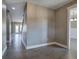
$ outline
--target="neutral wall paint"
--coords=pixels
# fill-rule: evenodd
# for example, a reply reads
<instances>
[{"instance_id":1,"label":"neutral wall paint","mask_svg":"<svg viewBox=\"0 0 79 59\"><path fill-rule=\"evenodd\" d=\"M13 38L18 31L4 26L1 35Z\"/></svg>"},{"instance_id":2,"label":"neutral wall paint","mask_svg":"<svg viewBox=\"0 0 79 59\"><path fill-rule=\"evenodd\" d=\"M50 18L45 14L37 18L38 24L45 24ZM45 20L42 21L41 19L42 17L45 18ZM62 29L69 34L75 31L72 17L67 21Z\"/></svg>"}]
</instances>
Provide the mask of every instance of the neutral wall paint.
<instances>
[{"instance_id":1,"label":"neutral wall paint","mask_svg":"<svg viewBox=\"0 0 79 59\"><path fill-rule=\"evenodd\" d=\"M53 10L43 7L36 5L35 4L27 3L27 8L25 10L26 12L24 13L28 15L24 16L26 17L25 21L26 20L24 24L25 28L27 27L27 29L25 30L27 30L24 35L24 40L23 40L25 43L25 45L29 46L43 44L43 43L52 42L57 42L64 45L67 45L67 7L68 7L76 3L76 0L72 0L74 1L63 6L62 7L55 10Z\"/></svg>"},{"instance_id":2,"label":"neutral wall paint","mask_svg":"<svg viewBox=\"0 0 79 59\"><path fill-rule=\"evenodd\" d=\"M47 32L49 33L47 33L48 37L48 42L54 42L55 40L55 11L53 10L49 10L48 13L48 25L47 23L48 27L48 28Z\"/></svg>"},{"instance_id":3,"label":"neutral wall paint","mask_svg":"<svg viewBox=\"0 0 79 59\"><path fill-rule=\"evenodd\" d=\"M68 30L67 26L68 22L67 24L67 14L68 16L67 12L67 8L71 6L76 3L76 0L71 1L73 2L67 4L60 8L56 10L56 37L55 41L62 44L67 45L67 28Z\"/></svg>"},{"instance_id":4,"label":"neutral wall paint","mask_svg":"<svg viewBox=\"0 0 79 59\"><path fill-rule=\"evenodd\" d=\"M3 0L2 5L5 5L5 6L2 7L2 53L4 53L6 47L8 46L6 44L7 40L6 42L7 38L7 34L6 25L7 27L6 18L6 7L4 0Z\"/></svg>"},{"instance_id":5,"label":"neutral wall paint","mask_svg":"<svg viewBox=\"0 0 79 59\"><path fill-rule=\"evenodd\" d=\"M33 4L29 3L27 3L27 7L26 11L27 11L26 19L24 19L28 21L26 21L27 29L27 35L26 33L27 39L24 40L24 42L25 42L27 46L39 45L40 44L51 42L53 42L55 38L55 12L53 10L43 7Z\"/></svg>"},{"instance_id":6,"label":"neutral wall paint","mask_svg":"<svg viewBox=\"0 0 79 59\"><path fill-rule=\"evenodd\" d=\"M15 33L15 26L14 22L11 22L11 34Z\"/></svg>"}]
</instances>

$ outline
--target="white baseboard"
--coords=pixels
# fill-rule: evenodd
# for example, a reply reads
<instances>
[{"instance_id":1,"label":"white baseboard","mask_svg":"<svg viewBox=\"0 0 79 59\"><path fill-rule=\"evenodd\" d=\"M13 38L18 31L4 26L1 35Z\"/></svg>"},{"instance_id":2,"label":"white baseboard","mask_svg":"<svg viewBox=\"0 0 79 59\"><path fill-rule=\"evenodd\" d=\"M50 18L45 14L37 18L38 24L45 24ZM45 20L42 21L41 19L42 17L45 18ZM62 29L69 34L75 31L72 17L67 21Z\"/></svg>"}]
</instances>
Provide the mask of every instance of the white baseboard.
<instances>
[{"instance_id":1,"label":"white baseboard","mask_svg":"<svg viewBox=\"0 0 79 59\"><path fill-rule=\"evenodd\" d=\"M30 46L26 46L24 42L22 41L25 48L27 49L31 49L41 47L49 45L54 45L55 44L64 48L69 48L67 46L59 43L55 42L46 43L37 45Z\"/></svg>"},{"instance_id":2,"label":"white baseboard","mask_svg":"<svg viewBox=\"0 0 79 59\"><path fill-rule=\"evenodd\" d=\"M37 45L31 46L27 46L26 50L27 49L31 49L41 47L49 45L52 45L56 43L54 42L50 42L52 43L46 43Z\"/></svg>"},{"instance_id":3,"label":"white baseboard","mask_svg":"<svg viewBox=\"0 0 79 59\"><path fill-rule=\"evenodd\" d=\"M69 48L65 45L61 44L57 42L54 42L55 44L64 48Z\"/></svg>"},{"instance_id":4,"label":"white baseboard","mask_svg":"<svg viewBox=\"0 0 79 59\"><path fill-rule=\"evenodd\" d=\"M2 52L2 57L4 55L7 49L7 48L6 46Z\"/></svg>"},{"instance_id":5,"label":"white baseboard","mask_svg":"<svg viewBox=\"0 0 79 59\"><path fill-rule=\"evenodd\" d=\"M27 47L24 41L22 39L23 46L24 44L25 49L27 49Z\"/></svg>"}]
</instances>

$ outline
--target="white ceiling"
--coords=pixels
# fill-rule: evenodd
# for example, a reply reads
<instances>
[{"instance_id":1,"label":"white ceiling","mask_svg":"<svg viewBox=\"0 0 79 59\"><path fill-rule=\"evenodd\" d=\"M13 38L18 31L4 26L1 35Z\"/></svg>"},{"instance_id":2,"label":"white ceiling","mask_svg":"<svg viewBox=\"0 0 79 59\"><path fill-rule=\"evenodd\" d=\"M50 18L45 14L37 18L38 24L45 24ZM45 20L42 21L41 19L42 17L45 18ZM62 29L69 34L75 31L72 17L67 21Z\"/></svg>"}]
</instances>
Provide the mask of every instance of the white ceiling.
<instances>
[{"instance_id":1,"label":"white ceiling","mask_svg":"<svg viewBox=\"0 0 79 59\"><path fill-rule=\"evenodd\" d=\"M32 3L42 6L47 7L52 9L56 9L70 2L72 0L28 0L26 1Z\"/></svg>"},{"instance_id":2,"label":"white ceiling","mask_svg":"<svg viewBox=\"0 0 79 59\"><path fill-rule=\"evenodd\" d=\"M23 2L21 3L7 3L7 7L10 12L10 13L12 17L12 21L17 22L22 22L23 18L23 14L24 8L25 3ZM12 8L13 6L15 9L14 11Z\"/></svg>"},{"instance_id":3,"label":"white ceiling","mask_svg":"<svg viewBox=\"0 0 79 59\"><path fill-rule=\"evenodd\" d=\"M26 0L6 0L7 3L19 3L26 2Z\"/></svg>"},{"instance_id":4,"label":"white ceiling","mask_svg":"<svg viewBox=\"0 0 79 59\"><path fill-rule=\"evenodd\" d=\"M46 7L54 9L61 7L61 6L66 4L71 1L73 0L5 0L9 3L10 1L10 3L23 2L27 2L25 1L32 3Z\"/></svg>"},{"instance_id":5,"label":"white ceiling","mask_svg":"<svg viewBox=\"0 0 79 59\"><path fill-rule=\"evenodd\" d=\"M13 20L11 21L22 21L23 11L25 3L26 2L32 3L45 7L49 8L54 9L58 8L70 2L72 0L6 0L6 1L8 8L10 11L12 15ZM15 7L15 10L12 10L12 7Z\"/></svg>"}]
</instances>

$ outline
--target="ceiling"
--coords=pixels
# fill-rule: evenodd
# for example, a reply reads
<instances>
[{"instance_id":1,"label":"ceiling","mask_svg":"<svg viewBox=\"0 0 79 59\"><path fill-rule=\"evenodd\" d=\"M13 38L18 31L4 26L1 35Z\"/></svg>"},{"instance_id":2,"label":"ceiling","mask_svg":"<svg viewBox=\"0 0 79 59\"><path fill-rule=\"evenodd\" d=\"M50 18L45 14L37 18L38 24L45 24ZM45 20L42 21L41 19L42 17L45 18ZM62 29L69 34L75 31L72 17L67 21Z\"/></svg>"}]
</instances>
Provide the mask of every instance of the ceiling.
<instances>
[{"instance_id":1,"label":"ceiling","mask_svg":"<svg viewBox=\"0 0 79 59\"><path fill-rule=\"evenodd\" d=\"M25 3L26 2L27 2L39 5L45 7L49 8L54 9L58 8L70 2L72 0L6 0L8 10L9 9L10 10L12 17L13 20L11 21L20 21L21 23L23 16L23 11ZM12 10L12 7L15 7L15 10Z\"/></svg>"},{"instance_id":2,"label":"ceiling","mask_svg":"<svg viewBox=\"0 0 79 59\"><path fill-rule=\"evenodd\" d=\"M23 14L24 8L25 3L23 2L21 3L7 3L7 7L10 12L10 13L12 17L12 21L15 22L22 22L23 18ZM11 8L15 8L15 10L14 10Z\"/></svg>"},{"instance_id":3,"label":"ceiling","mask_svg":"<svg viewBox=\"0 0 79 59\"><path fill-rule=\"evenodd\" d=\"M25 1L32 3L46 7L54 9L58 8L70 2L71 1L73 0L6 0L9 4L9 2L12 3L16 3L20 2L18 3L27 2Z\"/></svg>"},{"instance_id":4,"label":"ceiling","mask_svg":"<svg viewBox=\"0 0 79 59\"><path fill-rule=\"evenodd\" d=\"M28 0L26 1L32 3L42 6L53 9L56 9L70 2L72 0Z\"/></svg>"}]
</instances>

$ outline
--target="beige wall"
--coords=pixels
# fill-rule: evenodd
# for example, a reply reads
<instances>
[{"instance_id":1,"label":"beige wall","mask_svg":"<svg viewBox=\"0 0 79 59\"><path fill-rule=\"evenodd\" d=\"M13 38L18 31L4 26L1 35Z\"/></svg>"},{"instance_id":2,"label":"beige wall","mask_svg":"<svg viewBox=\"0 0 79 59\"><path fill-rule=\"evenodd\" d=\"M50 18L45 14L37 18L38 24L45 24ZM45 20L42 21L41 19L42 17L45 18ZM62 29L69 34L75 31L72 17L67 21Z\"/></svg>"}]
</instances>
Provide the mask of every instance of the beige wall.
<instances>
[{"instance_id":1,"label":"beige wall","mask_svg":"<svg viewBox=\"0 0 79 59\"><path fill-rule=\"evenodd\" d=\"M76 0L72 1L74 2L69 3L66 5L62 6L62 7L55 10L52 10L44 7L29 3L27 3L27 8L25 9L26 13L24 14L28 14L24 17L26 17L24 25L26 25L27 29L26 36L25 38L24 36L24 42L25 42L27 46L37 45L49 42L57 42L61 44L67 45L67 7L68 7L76 3ZM23 35L25 36L25 34Z\"/></svg>"},{"instance_id":2,"label":"beige wall","mask_svg":"<svg viewBox=\"0 0 79 59\"><path fill-rule=\"evenodd\" d=\"M56 37L55 41L62 44L67 45L67 9L70 5L71 6L76 3L76 0L74 0L74 1L56 10Z\"/></svg>"},{"instance_id":3,"label":"beige wall","mask_svg":"<svg viewBox=\"0 0 79 59\"><path fill-rule=\"evenodd\" d=\"M47 32L48 36L48 42L54 42L55 40L55 11L54 10L50 10L49 12L48 10L48 25L47 23L48 27L48 34Z\"/></svg>"},{"instance_id":4,"label":"beige wall","mask_svg":"<svg viewBox=\"0 0 79 59\"><path fill-rule=\"evenodd\" d=\"M56 37L55 41L59 43L64 44L66 45L67 43L67 9L66 8L62 8L56 11Z\"/></svg>"},{"instance_id":5,"label":"beige wall","mask_svg":"<svg viewBox=\"0 0 79 59\"><path fill-rule=\"evenodd\" d=\"M55 12L53 10L43 7L33 4L29 3L27 3L27 11L26 9L27 13L27 17L26 15L27 22L26 20L27 28L27 44L28 46L35 45L43 44L49 42L53 42L55 38ZM52 28L51 29L51 27L52 27Z\"/></svg>"}]
</instances>

